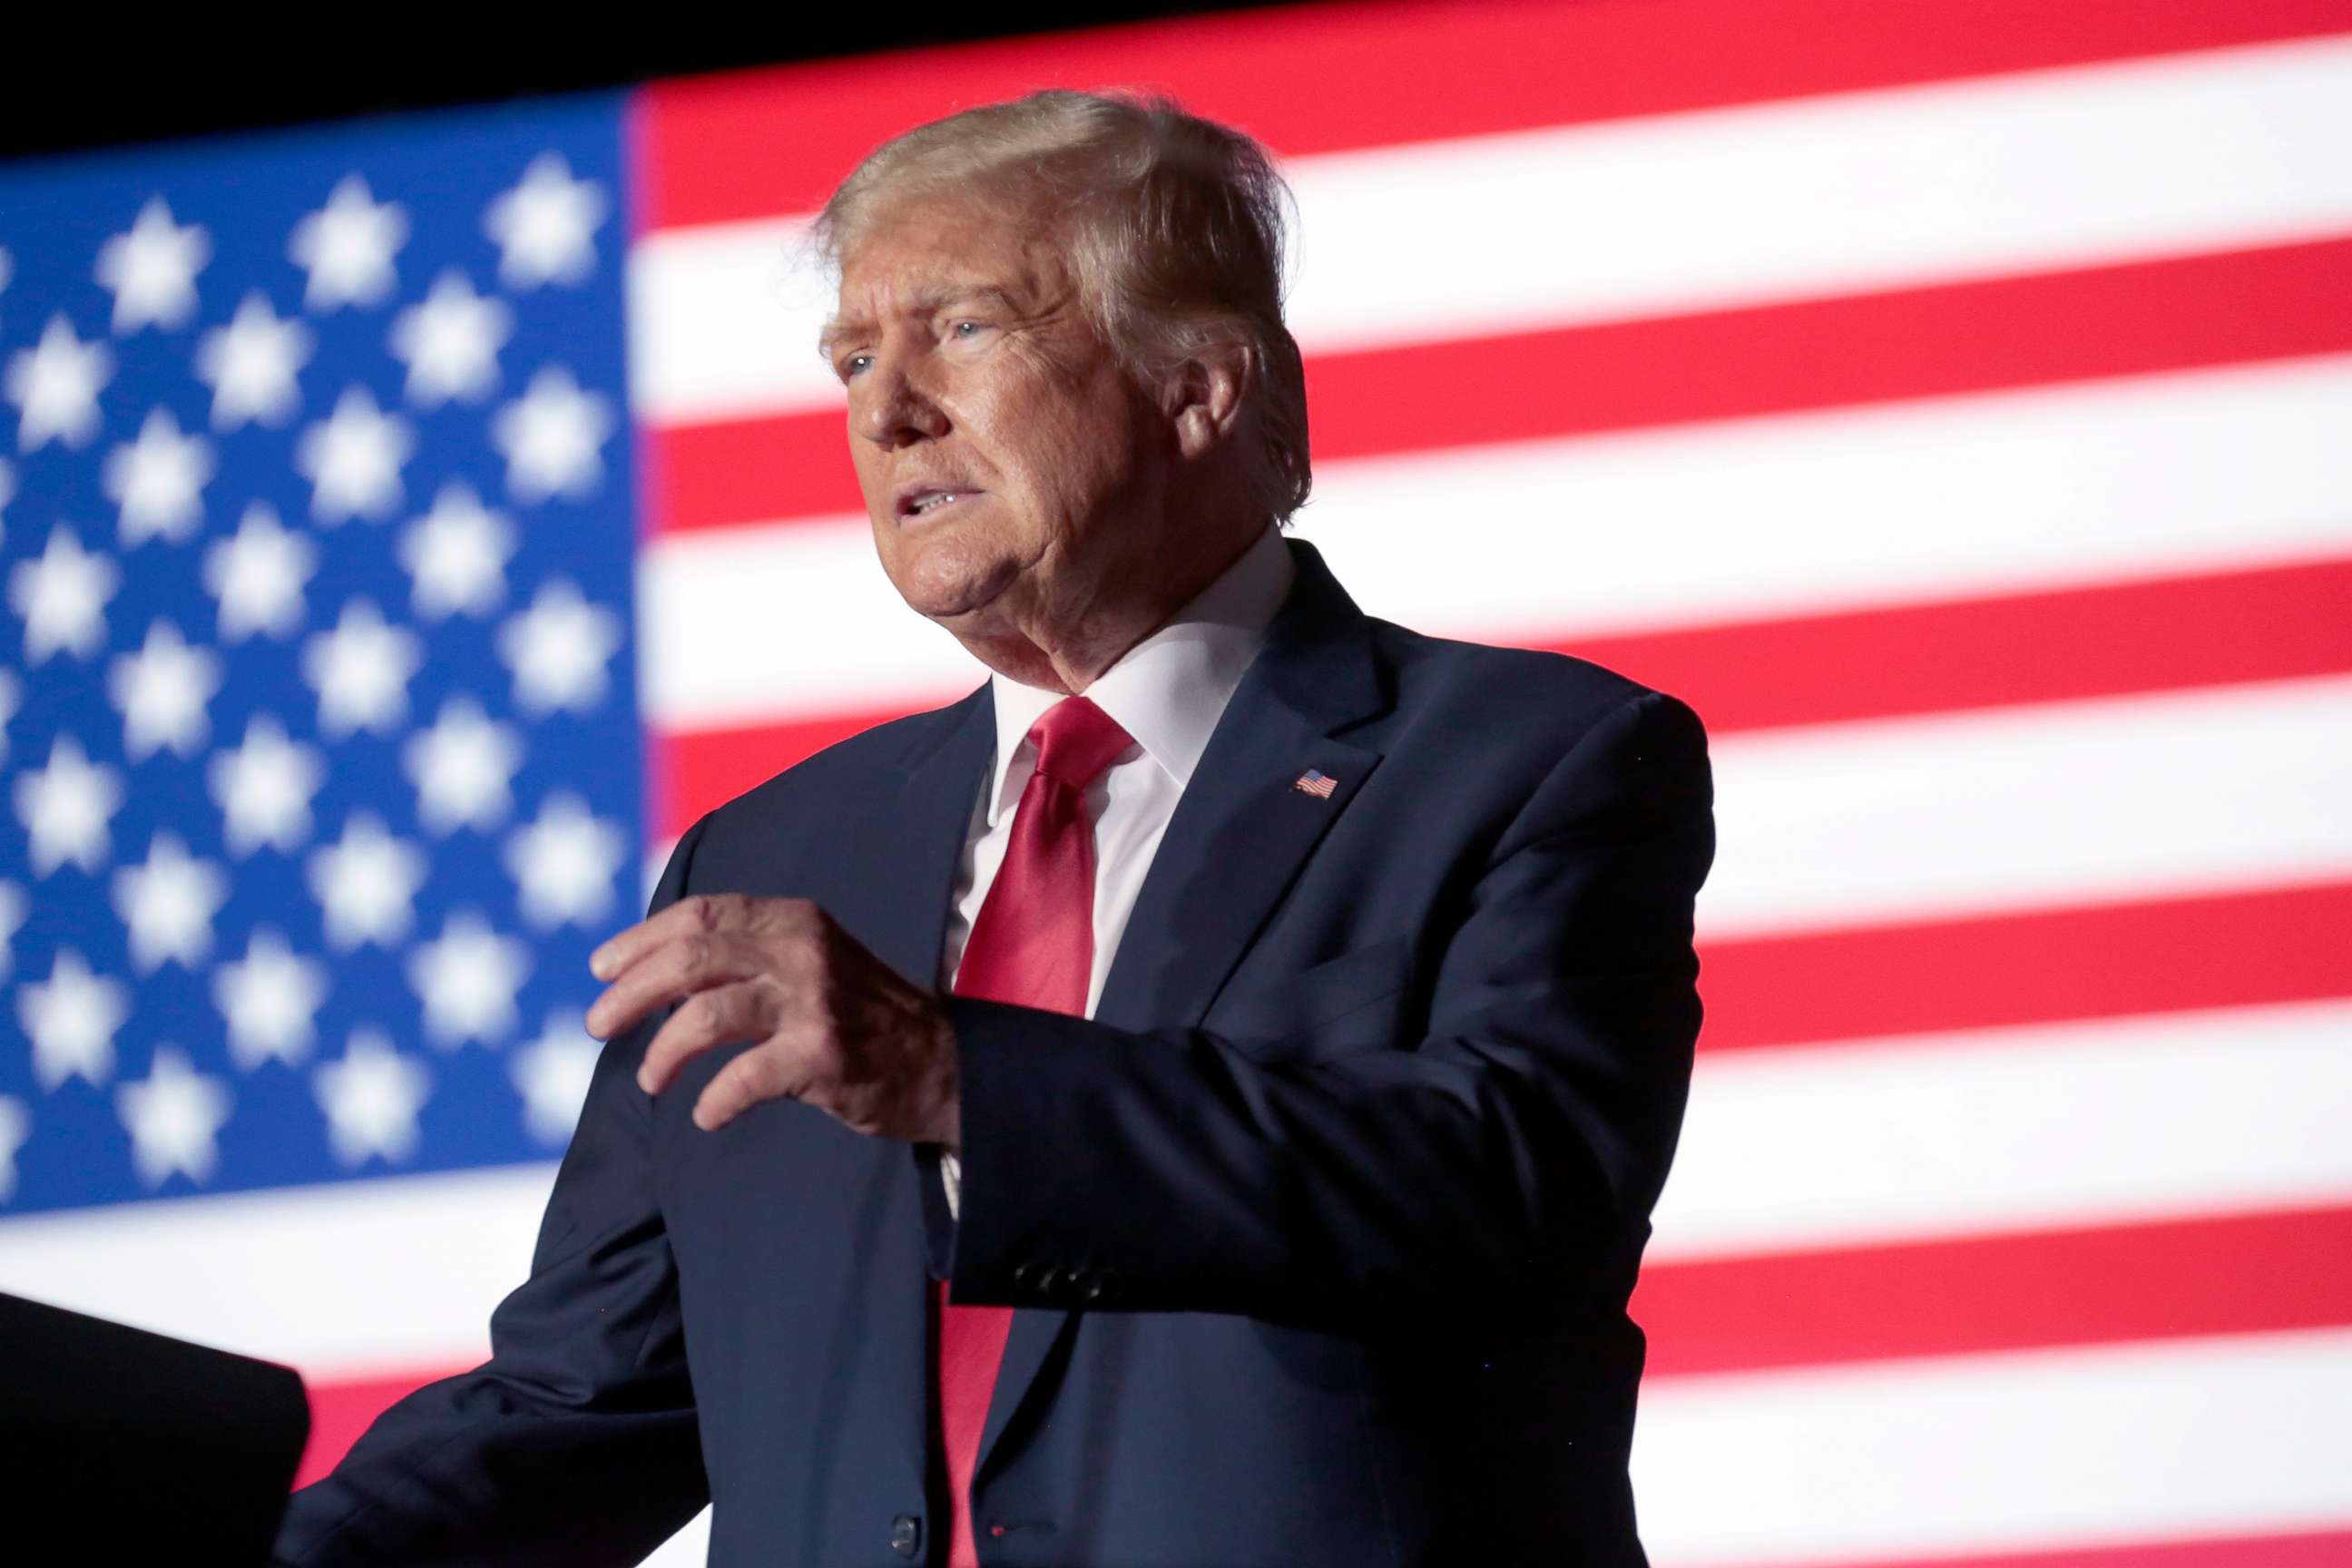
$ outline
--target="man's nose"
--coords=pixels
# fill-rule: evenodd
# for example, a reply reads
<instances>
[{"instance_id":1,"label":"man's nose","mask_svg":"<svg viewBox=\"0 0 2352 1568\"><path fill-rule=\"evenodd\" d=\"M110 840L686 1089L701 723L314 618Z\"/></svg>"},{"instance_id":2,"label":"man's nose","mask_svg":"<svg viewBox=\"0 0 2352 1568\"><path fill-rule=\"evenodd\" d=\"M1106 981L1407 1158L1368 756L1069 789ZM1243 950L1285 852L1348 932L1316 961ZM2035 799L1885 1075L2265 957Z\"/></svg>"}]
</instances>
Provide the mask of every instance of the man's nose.
<instances>
[{"instance_id":1,"label":"man's nose","mask_svg":"<svg viewBox=\"0 0 2352 1568\"><path fill-rule=\"evenodd\" d=\"M851 417L854 433L886 449L895 449L919 440L936 438L946 434L950 425L938 401L898 355L885 355L877 359L854 385L851 395Z\"/></svg>"}]
</instances>

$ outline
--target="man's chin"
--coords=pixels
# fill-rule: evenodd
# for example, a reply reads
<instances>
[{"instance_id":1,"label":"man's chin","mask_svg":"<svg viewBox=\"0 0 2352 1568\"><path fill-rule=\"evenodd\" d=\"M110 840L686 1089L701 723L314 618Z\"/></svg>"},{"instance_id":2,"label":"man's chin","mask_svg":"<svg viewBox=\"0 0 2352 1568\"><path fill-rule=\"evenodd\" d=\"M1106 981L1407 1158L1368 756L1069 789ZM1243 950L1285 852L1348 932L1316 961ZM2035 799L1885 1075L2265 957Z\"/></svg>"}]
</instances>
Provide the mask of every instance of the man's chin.
<instances>
[{"instance_id":1,"label":"man's chin","mask_svg":"<svg viewBox=\"0 0 2352 1568\"><path fill-rule=\"evenodd\" d=\"M1018 563L1009 561L978 563L922 561L895 583L906 604L918 613L962 636L967 628L989 618L1021 576Z\"/></svg>"}]
</instances>

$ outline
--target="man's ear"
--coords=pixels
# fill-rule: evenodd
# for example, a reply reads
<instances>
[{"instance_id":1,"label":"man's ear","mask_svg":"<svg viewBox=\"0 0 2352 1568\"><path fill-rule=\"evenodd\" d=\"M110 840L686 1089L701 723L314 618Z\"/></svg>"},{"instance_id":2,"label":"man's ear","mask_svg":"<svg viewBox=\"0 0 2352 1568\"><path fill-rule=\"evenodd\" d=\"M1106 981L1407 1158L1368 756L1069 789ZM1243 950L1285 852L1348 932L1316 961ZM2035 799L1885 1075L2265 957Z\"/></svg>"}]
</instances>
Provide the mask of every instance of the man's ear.
<instances>
[{"instance_id":1,"label":"man's ear","mask_svg":"<svg viewBox=\"0 0 2352 1568\"><path fill-rule=\"evenodd\" d=\"M1168 405L1181 454L1187 458L1201 458L1224 441L1237 425L1255 372L1255 356L1248 344L1235 340L1203 344L1178 372L1171 388Z\"/></svg>"}]
</instances>

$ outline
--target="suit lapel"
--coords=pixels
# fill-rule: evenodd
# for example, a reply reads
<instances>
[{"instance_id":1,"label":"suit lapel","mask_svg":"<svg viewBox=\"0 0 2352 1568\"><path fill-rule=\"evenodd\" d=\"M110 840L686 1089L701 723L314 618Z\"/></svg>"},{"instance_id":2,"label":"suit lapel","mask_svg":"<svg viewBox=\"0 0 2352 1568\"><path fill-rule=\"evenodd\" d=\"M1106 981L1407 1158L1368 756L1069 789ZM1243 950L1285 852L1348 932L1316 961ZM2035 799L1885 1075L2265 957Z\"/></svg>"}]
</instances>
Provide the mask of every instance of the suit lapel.
<instances>
[{"instance_id":1,"label":"suit lapel","mask_svg":"<svg viewBox=\"0 0 2352 1568\"><path fill-rule=\"evenodd\" d=\"M1269 630L1267 643L1233 697L1171 819L1129 921L1096 1014L1098 1020L1129 1030L1197 1025L1319 841L1381 758L1379 752L1335 734L1380 710L1381 696L1366 621L1308 545L1290 542L1297 575L1292 596Z\"/></svg>"},{"instance_id":2,"label":"suit lapel","mask_svg":"<svg viewBox=\"0 0 2352 1568\"><path fill-rule=\"evenodd\" d=\"M1381 710L1384 700L1365 619L1309 546L1293 540L1297 582L1263 648L1225 710L1153 858L1095 1012L1097 1021L1132 1031L1197 1025L1322 837L1381 758L1379 751L1340 739L1336 733ZM1019 1309L1013 1319L975 1467L975 1477L985 1472L997 1440L1078 1314L1047 1309ZM1297 787L1310 771L1332 782L1328 798Z\"/></svg>"},{"instance_id":3,"label":"suit lapel","mask_svg":"<svg viewBox=\"0 0 2352 1568\"><path fill-rule=\"evenodd\" d=\"M831 910L866 947L913 984L936 987L952 889L973 806L993 742L993 717L985 684L952 710L943 735L914 752L901 763L895 782L886 778L874 804L855 830L841 887Z\"/></svg>"}]
</instances>

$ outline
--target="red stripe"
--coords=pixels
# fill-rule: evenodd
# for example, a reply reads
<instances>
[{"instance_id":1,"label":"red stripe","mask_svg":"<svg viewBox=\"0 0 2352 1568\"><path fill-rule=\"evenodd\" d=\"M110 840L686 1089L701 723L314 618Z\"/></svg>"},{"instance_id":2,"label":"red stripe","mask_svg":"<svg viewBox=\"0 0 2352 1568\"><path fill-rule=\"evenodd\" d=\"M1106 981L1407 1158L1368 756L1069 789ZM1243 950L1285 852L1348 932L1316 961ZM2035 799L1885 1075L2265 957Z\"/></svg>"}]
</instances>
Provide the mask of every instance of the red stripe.
<instances>
[{"instance_id":1,"label":"red stripe","mask_svg":"<svg viewBox=\"0 0 2352 1568\"><path fill-rule=\"evenodd\" d=\"M2352 671L2352 559L1767 622L1727 623L1663 633L1571 640L1556 646L1688 700L1717 735L1765 728L2092 698Z\"/></svg>"},{"instance_id":2,"label":"red stripe","mask_svg":"<svg viewBox=\"0 0 2352 1568\"><path fill-rule=\"evenodd\" d=\"M1315 456L1320 459L1527 440L2133 374L2352 349L2352 238L1477 340L1460 340L1320 359L1308 367Z\"/></svg>"},{"instance_id":3,"label":"red stripe","mask_svg":"<svg viewBox=\"0 0 2352 1568\"><path fill-rule=\"evenodd\" d=\"M2352 1531L2186 1540L2170 1540L2000 1553L1877 1560L1864 1563L1840 1558L1837 1568L2343 1568L2352 1562ZM1776 1560L1776 1568L1789 1567Z\"/></svg>"},{"instance_id":4,"label":"red stripe","mask_svg":"<svg viewBox=\"0 0 2352 1568\"><path fill-rule=\"evenodd\" d=\"M1707 1008L1700 1049L1717 1051L2352 995L2352 883L2306 887L1704 944L1700 988Z\"/></svg>"},{"instance_id":5,"label":"red stripe","mask_svg":"<svg viewBox=\"0 0 2352 1568\"><path fill-rule=\"evenodd\" d=\"M1826 1251L1654 1263L1643 1268L1631 1310L1649 1338L1652 1377L2352 1324L2352 1207L2294 1212L2248 1214L2134 1226L2057 1230Z\"/></svg>"},{"instance_id":6,"label":"red stripe","mask_svg":"<svg viewBox=\"0 0 2352 1568\"><path fill-rule=\"evenodd\" d=\"M340 1380L306 1380L311 1417L310 1433L295 1481L297 1487L310 1484L331 1470L381 1413L408 1393L428 1382L463 1369L450 1366L413 1370L408 1373L369 1379Z\"/></svg>"},{"instance_id":7,"label":"red stripe","mask_svg":"<svg viewBox=\"0 0 2352 1568\"><path fill-rule=\"evenodd\" d=\"M645 483L647 531L653 534L844 514L864 515L865 504L852 466L844 409L714 422L681 426L641 426L641 446L648 465Z\"/></svg>"},{"instance_id":8,"label":"red stripe","mask_svg":"<svg viewBox=\"0 0 2352 1568\"><path fill-rule=\"evenodd\" d=\"M2341 1207L1805 1253L1654 1264L1643 1269L1632 1309L1649 1338L1649 1377L2318 1327L2352 1322L2352 1209ZM330 1468L383 1410L416 1386L456 1367L362 1381L316 1381L310 1386L313 1427L299 1480L305 1485Z\"/></svg>"},{"instance_id":9,"label":"red stripe","mask_svg":"<svg viewBox=\"0 0 2352 1568\"><path fill-rule=\"evenodd\" d=\"M1193 18L1033 39L902 52L867 59L767 69L653 85L636 100L638 224L653 228L814 210L862 156L889 136L949 111L1049 86L1134 87L1171 93L1196 110L1243 128L1290 155L1616 119L2317 35L2352 26L2352 8L2338 0L1946 0L1935 5L1869 0L1666 0L1534 5L1491 3L1304 6L1224 18Z\"/></svg>"},{"instance_id":10,"label":"red stripe","mask_svg":"<svg viewBox=\"0 0 2352 1568\"><path fill-rule=\"evenodd\" d=\"M772 724L668 733L646 731L648 816L657 840L675 840L703 814L830 745L900 714L868 710L852 713L810 715ZM953 700L958 694L943 693L940 704Z\"/></svg>"},{"instance_id":11,"label":"red stripe","mask_svg":"<svg viewBox=\"0 0 2352 1568\"><path fill-rule=\"evenodd\" d=\"M1890 292L1315 357L1307 365L1315 458L1321 460L1541 439L2352 351L2352 237ZM864 510L846 454L843 414L832 410L650 430L652 529L666 531Z\"/></svg>"},{"instance_id":12,"label":"red stripe","mask_svg":"<svg viewBox=\"0 0 2352 1568\"><path fill-rule=\"evenodd\" d=\"M1574 639L1555 645L1685 698L1718 735L1767 727L2076 699L2352 670L2352 560L2288 567L1607 638ZM823 748L897 714L871 711L812 715L771 724L652 734L647 741L656 835L673 838L706 811ZM940 704L961 694L942 690Z\"/></svg>"}]
</instances>

